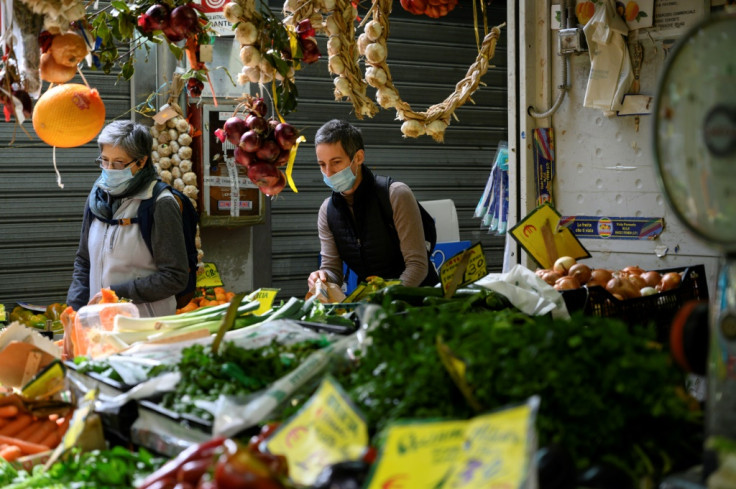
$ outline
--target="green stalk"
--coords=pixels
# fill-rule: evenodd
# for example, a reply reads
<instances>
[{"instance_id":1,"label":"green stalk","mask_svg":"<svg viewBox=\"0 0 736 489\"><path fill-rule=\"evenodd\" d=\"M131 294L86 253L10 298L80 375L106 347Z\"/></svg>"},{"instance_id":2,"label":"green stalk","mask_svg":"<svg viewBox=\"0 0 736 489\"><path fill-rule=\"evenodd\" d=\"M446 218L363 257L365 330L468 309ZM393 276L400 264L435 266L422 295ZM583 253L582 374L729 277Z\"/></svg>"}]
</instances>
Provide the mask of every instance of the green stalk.
<instances>
[{"instance_id":1,"label":"green stalk","mask_svg":"<svg viewBox=\"0 0 736 489\"><path fill-rule=\"evenodd\" d=\"M231 304L227 303L217 306L213 306L199 310L176 315L145 318L135 318L119 315L115 317L115 329L119 332L129 332L167 328L177 328L189 325L212 320L221 319L226 314L227 307ZM261 305L258 301L249 301L238 307L238 313L241 314L255 310Z\"/></svg>"}]
</instances>

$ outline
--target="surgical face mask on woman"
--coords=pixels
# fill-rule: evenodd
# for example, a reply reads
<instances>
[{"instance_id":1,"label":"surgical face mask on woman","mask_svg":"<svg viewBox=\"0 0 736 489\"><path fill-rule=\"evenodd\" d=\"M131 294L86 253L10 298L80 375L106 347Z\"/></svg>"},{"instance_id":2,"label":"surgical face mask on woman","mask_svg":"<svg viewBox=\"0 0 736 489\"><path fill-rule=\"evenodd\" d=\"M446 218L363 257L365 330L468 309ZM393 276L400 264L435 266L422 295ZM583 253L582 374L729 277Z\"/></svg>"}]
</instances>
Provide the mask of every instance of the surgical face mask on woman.
<instances>
[{"instance_id":1,"label":"surgical face mask on woman","mask_svg":"<svg viewBox=\"0 0 736 489\"><path fill-rule=\"evenodd\" d=\"M120 170L107 169L103 168L101 178L99 182L99 186L111 194L115 194L125 190L128 184L134 177L134 176L130 167Z\"/></svg>"},{"instance_id":2,"label":"surgical face mask on woman","mask_svg":"<svg viewBox=\"0 0 736 489\"><path fill-rule=\"evenodd\" d=\"M330 176L328 176L323 173L323 182L334 191L340 193L345 192L351 189L355 183L356 177L351 168L354 160L351 160L350 164L342 170Z\"/></svg>"}]
</instances>

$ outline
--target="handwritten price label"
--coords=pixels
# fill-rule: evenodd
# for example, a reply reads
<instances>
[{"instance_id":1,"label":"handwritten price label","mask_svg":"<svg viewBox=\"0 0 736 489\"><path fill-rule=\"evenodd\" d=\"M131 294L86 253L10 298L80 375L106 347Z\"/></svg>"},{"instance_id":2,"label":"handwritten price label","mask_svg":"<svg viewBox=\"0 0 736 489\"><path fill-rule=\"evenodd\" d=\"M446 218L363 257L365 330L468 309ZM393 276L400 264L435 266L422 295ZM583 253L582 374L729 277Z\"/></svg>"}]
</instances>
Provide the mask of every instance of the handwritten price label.
<instances>
[{"instance_id":1,"label":"handwritten price label","mask_svg":"<svg viewBox=\"0 0 736 489\"><path fill-rule=\"evenodd\" d=\"M482 245L478 243L473 246L455 255L444 263L440 269L440 278L443 289L446 294L451 288L453 293L456 288L475 281L487 275L487 267L483 250Z\"/></svg>"},{"instance_id":2,"label":"handwritten price label","mask_svg":"<svg viewBox=\"0 0 736 489\"><path fill-rule=\"evenodd\" d=\"M202 268L198 271L196 283L197 287L218 287L223 285L223 283L216 266L214 263L204 263Z\"/></svg>"}]
</instances>

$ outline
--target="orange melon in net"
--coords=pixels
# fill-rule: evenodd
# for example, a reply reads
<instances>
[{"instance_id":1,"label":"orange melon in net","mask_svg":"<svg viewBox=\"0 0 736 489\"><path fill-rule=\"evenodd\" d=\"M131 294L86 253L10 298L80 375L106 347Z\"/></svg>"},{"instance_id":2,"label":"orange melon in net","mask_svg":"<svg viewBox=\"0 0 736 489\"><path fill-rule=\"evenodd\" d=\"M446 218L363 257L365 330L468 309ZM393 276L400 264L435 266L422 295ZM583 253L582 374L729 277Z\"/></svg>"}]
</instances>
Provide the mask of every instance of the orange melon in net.
<instances>
[{"instance_id":1,"label":"orange melon in net","mask_svg":"<svg viewBox=\"0 0 736 489\"><path fill-rule=\"evenodd\" d=\"M97 90L81 84L66 83L47 90L38 100L34 108L32 119L34 129L39 137L49 145L65 148L80 146L92 140L103 127L105 120L105 107Z\"/></svg>"}]
</instances>

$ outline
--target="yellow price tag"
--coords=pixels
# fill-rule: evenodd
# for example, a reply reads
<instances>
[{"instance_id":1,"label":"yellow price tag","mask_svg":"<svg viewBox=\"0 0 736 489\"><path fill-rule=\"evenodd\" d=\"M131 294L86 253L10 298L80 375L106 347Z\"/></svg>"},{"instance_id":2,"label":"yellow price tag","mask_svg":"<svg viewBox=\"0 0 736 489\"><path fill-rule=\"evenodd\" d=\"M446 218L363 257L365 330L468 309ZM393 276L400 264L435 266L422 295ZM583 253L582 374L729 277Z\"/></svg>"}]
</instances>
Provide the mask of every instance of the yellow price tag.
<instances>
[{"instance_id":1,"label":"yellow price tag","mask_svg":"<svg viewBox=\"0 0 736 489\"><path fill-rule=\"evenodd\" d=\"M350 400L333 378L327 376L316 392L301 411L279 428L267 443L268 450L272 453L284 455L288 458L290 476L296 483L308 486L313 484L317 476L326 466L342 461L359 459L369 442L367 427L361 415L354 408Z\"/></svg>"},{"instance_id":2,"label":"yellow price tag","mask_svg":"<svg viewBox=\"0 0 736 489\"><path fill-rule=\"evenodd\" d=\"M534 438L534 422L540 398L534 396L523 405L476 417L469 420L432 422L422 421L405 421L393 424L388 429L383 447L367 485L367 489L454 488L461 487L465 489L512 488L522 487L528 475L530 446Z\"/></svg>"},{"instance_id":3,"label":"yellow price tag","mask_svg":"<svg viewBox=\"0 0 736 489\"><path fill-rule=\"evenodd\" d=\"M565 227L559 227L560 215L550 204L545 204L536 208L509 231L511 235L534 260L544 268L549 269L560 256L570 256L576 259L587 258L591 256L571 230Z\"/></svg>"},{"instance_id":4,"label":"yellow price tag","mask_svg":"<svg viewBox=\"0 0 736 489\"><path fill-rule=\"evenodd\" d=\"M462 487L466 489L509 488L524 487L523 483L527 478L526 470L528 466L529 448L534 433L534 422L538 398L532 398L526 404L498 412L477 417L470 420L466 426L463 447L458 460L454 463L452 472L443 487Z\"/></svg>"},{"instance_id":5,"label":"yellow price tag","mask_svg":"<svg viewBox=\"0 0 736 489\"><path fill-rule=\"evenodd\" d=\"M42 370L25 385L22 387L21 392L24 397L31 399L42 397L50 396L60 391L64 387L65 373L65 366L58 360L54 360Z\"/></svg>"},{"instance_id":6,"label":"yellow price tag","mask_svg":"<svg viewBox=\"0 0 736 489\"><path fill-rule=\"evenodd\" d=\"M449 259L441 266L439 271L440 279L443 290L447 294L453 286L452 293L458 287L474 282L487 275L487 266L483 249L481 244L479 243L455 255ZM460 278L455 278L456 273Z\"/></svg>"},{"instance_id":7,"label":"yellow price tag","mask_svg":"<svg viewBox=\"0 0 736 489\"><path fill-rule=\"evenodd\" d=\"M6 321L6 310L4 304L0 304L0 321Z\"/></svg>"},{"instance_id":8,"label":"yellow price tag","mask_svg":"<svg viewBox=\"0 0 736 489\"><path fill-rule=\"evenodd\" d=\"M280 289L268 288L260 288L253 292L247 298L252 301L257 300L260 304L259 308L252 312L253 315L261 315L270 310L271 309L276 296Z\"/></svg>"},{"instance_id":9,"label":"yellow price tag","mask_svg":"<svg viewBox=\"0 0 736 489\"><path fill-rule=\"evenodd\" d=\"M204 263L203 268L199 270L197 274L196 285L198 287L219 287L224 284L214 263Z\"/></svg>"},{"instance_id":10,"label":"yellow price tag","mask_svg":"<svg viewBox=\"0 0 736 489\"><path fill-rule=\"evenodd\" d=\"M98 394L98 390L93 388L86 393L75 410L67 430L61 442L54 450L44 465L45 470L48 470L64 452L72 447L76 444L84 429L87 417L93 412L96 398Z\"/></svg>"}]
</instances>

